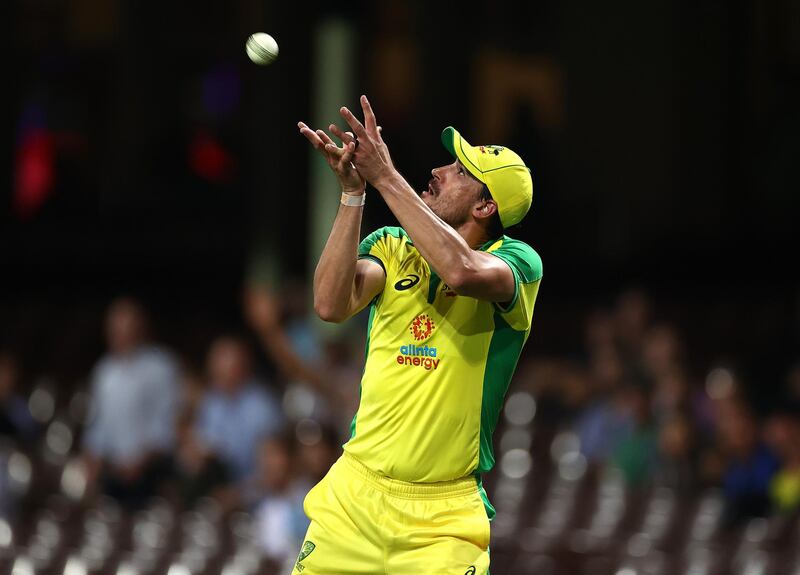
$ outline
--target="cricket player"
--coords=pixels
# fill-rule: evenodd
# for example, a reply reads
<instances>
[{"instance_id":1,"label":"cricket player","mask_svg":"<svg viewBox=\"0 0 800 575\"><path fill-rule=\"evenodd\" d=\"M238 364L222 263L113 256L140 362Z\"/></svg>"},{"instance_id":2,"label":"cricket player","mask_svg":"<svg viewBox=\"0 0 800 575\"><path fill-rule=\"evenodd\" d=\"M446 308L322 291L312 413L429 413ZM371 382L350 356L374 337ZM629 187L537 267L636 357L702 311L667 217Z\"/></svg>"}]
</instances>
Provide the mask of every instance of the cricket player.
<instances>
[{"instance_id":1,"label":"cricket player","mask_svg":"<svg viewBox=\"0 0 800 575\"><path fill-rule=\"evenodd\" d=\"M490 520L495 513L481 485L481 476L494 466L492 438L512 374L531 328L533 310L542 275L542 260L529 245L504 235L504 229L522 221L532 202L532 178L519 155L502 146L472 146L451 126L442 131L442 142L455 161L434 169L427 187L418 194L394 167L369 102L362 96L363 125L346 107L339 110L352 131L331 125L328 130L343 143L338 147L326 132L298 124L301 133L323 154L342 186L341 204L313 279L315 309L322 319L340 323L369 305L369 318L365 368L360 386L360 403L343 454L323 480L308 493L304 506L311 523L293 572L305 575L332 574L443 575L485 575L489 567ZM376 189L402 226L381 228L358 242L367 181Z\"/></svg>"}]
</instances>

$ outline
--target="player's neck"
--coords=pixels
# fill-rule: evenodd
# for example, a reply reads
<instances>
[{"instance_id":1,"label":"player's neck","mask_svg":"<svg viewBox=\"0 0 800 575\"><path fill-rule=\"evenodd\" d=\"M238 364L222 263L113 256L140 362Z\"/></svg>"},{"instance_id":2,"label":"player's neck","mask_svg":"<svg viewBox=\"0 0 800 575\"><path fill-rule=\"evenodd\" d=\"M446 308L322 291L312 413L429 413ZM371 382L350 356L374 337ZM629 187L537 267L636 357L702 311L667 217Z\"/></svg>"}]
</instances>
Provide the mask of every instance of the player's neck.
<instances>
[{"instance_id":1,"label":"player's neck","mask_svg":"<svg viewBox=\"0 0 800 575\"><path fill-rule=\"evenodd\" d=\"M456 229L457 233L461 236L472 249L477 249L486 243L489 239L484 229L473 221L466 222Z\"/></svg>"}]
</instances>

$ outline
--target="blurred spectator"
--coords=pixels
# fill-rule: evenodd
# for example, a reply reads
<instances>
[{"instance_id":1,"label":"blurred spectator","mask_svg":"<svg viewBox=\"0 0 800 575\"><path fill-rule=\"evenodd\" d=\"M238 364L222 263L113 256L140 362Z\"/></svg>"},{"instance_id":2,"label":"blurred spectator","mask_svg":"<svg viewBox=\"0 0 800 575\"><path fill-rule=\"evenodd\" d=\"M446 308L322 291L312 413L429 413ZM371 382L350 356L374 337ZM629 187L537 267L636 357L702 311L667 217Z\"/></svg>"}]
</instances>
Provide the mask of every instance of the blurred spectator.
<instances>
[{"instance_id":1,"label":"blurred spectator","mask_svg":"<svg viewBox=\"0 0 800 575\"><path fill-rule=\"evenodd\" d=\"M36 422L32 417L24 399L17 394L19 379L19 369L15 357L9 352L0 350L0 518L13 518L19 510L20 494L17 490L13 489L11 478L13 474L10 456L14 449L22 446L35 436L38 426Z\"/></svg>"},{"instance_id":2,"label":"blurred spectator","mask_svg":"<svg viewBox=\"0 0 800 575\"><path fill-rule=\"evenodd\" d=\"M26 441L32 438L37 430L37 424L31 415L26 402L18 393L19 375L19 368L14 356L7 352L0 351L0 434L16 440Z\"/></svg>"},{"instance_id":3,"label":"blurred spectator","mask_svg":"<svg viewBox=\"0 0 800 575\"><path fill-rule=\"evenodd\" d=\"M727 465L722 478L723 489L726 502L725 521L727 525L734 525L747 518L754 516L764 516L769 510L769 485L778 468L778 461L765 444L760 440L760 431L755 417L747 405L737 396L720 401L719 428L719 437L722 450L727 458Z\"/></svg>"},{"instance_id":4,"label":"blurred spectator","mask_svg":"<svg viewBox=\"0 0 800 575\"><path fill-rule=\"evenodd\" d=\"M766 427L766 438L769 445L777 455L780 461L780 468L770 483L770 497L773 510L782 513L791 513L800 510L800 405L796 402L788 402L776 413L771 417Z\"/></svg>"},{"instance_id":5,"label":"blurred spectator","mask_svg":"<svg viewBox=\"0 0 800 575\"><path fill-rule=\"evenodd\" d=\"M570 361L534 358L530 356L523 356L518 367L514 385L518 389L524 388L529 390L537 400L536 420L547 428L557 426L564 421L575 420L585 407L592 393L589 374L586 369L575 361Z\"/></svg>"},{"instance_id":6,"label":"blurred spectator","mask_svg":"<svg viewBox=\"0 0 800 575\"><path fill-rule=\"evenodd\" d=\"M642 353L642 375L651 381L674 374L676 370L680 369L682 358L681 344L677 333L672 326L664 325L658 325L648 330L643 340Z\"/></svg>"},{"instance_id":7,"label":"blurred spectator","mask_svg":"<svg viewBox=\"0 0 800 575\"><path fill-rule=\"evenodd\" d=\"M614 320L613 316L606 310L601 309L596 309L591 312L585 324L584 333L584 342L587 349L590 350L602 348L607 348L616 346L616 336Z\"/></svg>"},{"instance_id":8,"label":"blurred spectator","mask_svg":"<svg viewBox=\"0 0 800 575\"><path fill-rule=\"evenodd\" d=\"M656 484L673 489L683 494L689 494L698 487L697 458L695 431L688 416L679 412L673 412L667 418L663 419L658 434L658 464L655 478Z\"/></svg>"},{"instance_id":9,"label":"blurred spectator","mask_svg":"<svg viewBox=\"0 0 800 575\"><path fill-rule=\"evenodd\" d=\"M298 461L299 467L298 471L300 479L305 485L307 491L315 485L325 476L330 468L342 452L340 434L333 427L306 420L297 425L297 435L300 446Z\"/></svg>"},{"instance_id":10,"label":"blurred spectator","mask_svg":"<svg viewBox=\"0 0 800 575\"><path fill-rule=\"evenodd\" d=\"M627 385L618 392L618 407L630 423L629 431L620 437L610 456L611 464L619 470L629 485L635 487L643 485L651 479L656 461L656 455L657 435L651 419L648 398L643 389L637 386Z\"/></svg>"},{"instance_id":11,"label":"blurred spectator","mask_svg":"<svg viewBox=\"0 0 800 575\"><path fill-rule=\"evenodd\" d=\"M307 364L319 366L323 361L322 345L312 323L309 312L310 308L309 291L306 284L298 279L291 279L286 282L281 291L280 299L284 330L293 349Z\"/></svg>"},{"instance_id":12,"label":"blurred spectator","mask_svg":"<svg viewBox=\"0 0 800 575\"><path fill-rule=\"evenodd\" d=\"M345 441L350 435L350 427L360 401L359 390L359 384L364 367L363 356L353 352L354 347L349 336L328 339L324 346L325 359L324 368L327 378L327 390L326 397L330 397L331 414L323 419L341 431L339 436ZM358 349L363 350L363 340L356 340L361 344Z\"/></svg>"},{"instance_id":13,"label":"blurred spectator","mask_svg":"<svg viewBox=\"0 0 800 575\"><path fill-rule=\"evenodd\" d=\"M285 324L282 317L283 301L266 288L251 286L245 294L245 314L249 323L258 336L266 352L290 384L283 403L288 416L296 419L311 418L337 424L342 430L348 429L358 404L358 384L363 366L356 366L350 348L342 341L333 340L327 343L321 358L317 340L312 336L311 329L300 313L300 297L296 294L288 300L294 311Z\"/></svg>"},{"instance_id":14,"label":"blurred spectator","mask_svg":"<svg viewBox=\"0 0 800 575\"><path fill-rule=\"evenodd\" d=\"M579 417L575 425L580 441L581 451L590 463L601 464L606 462L623 438L630 434L633 427L633 423L625 391L622 387L623 368L619 356L613 348L605 348L594 352L592 359L592 384L594 389L593 398L588 406Z\"/></svg>"},{"instance_id":15,"label":"blurred spectator","mask_svg":"<svg viewBox=\"0 0 800 575\"><path fill-rule=\"evenodd\" d=\"M282 434L263 441L259 450L259 484L265 493L256 510L260 544L265 555L275 562L285 565L289 571L300 547L309 524L303 509L303 502L308 489L297 481L293 467L293 442L290 435Z\"/></svg>"},{"instance_id":16,"label":"blurred spectator","mask_svg":"<svg viewBox=\"0 0 800 575\"><path fill-rule=\"evenodd\" d=\"M620 347L620 351L627 362L632 362L639 358L650 316L650 304L648 296L640 289L631 289L622 293L617 300L615 312L615 323L616 341Z\"/></svg>"},{"instance_id":17,"label":"blurred spectator","mask_svg":"<svg viewBox=\"0 0 800 575\"><path fill-rule=\"evenodd\" d=\"M180 502L184 509L191 509L200 498L208 496L214 497L226 508L235 504L234 498L229 492L230 477L225 465L212 453L205 448L197 434L193 410L187 409L179 417L176 431L177 441L177 447L175 457L175 471Z\"/></svg>"},{"instance_id":18,"label":"blurred spectator","mask_svg":"<svg viewBox=\"0 0 800 575\"><path fill-rule=\"evenodd\" d=\"M200 437L207 447L226 464L234 481L240 483L253 479L256 469L257 449L260 442L265 438L280 431L285 421L278 402L263 382L259 381L254 374L250 349L242 339L230 336L221 336L213 342L208 355L207 366L211 387L199 406L197 426Z\"/></svg>"},{"instance_id":19,"label":"blurred spectator","mask_svg":"<svg viewBox=\"0 0 800 575\"><path fill-rule=\"evenodd\" d=\"M604 346L590 350L590 359L589 366L592 378L592 386L596 394L607 395L615 390L622 382L625 376L625 366L619 353L615 347L611 346Z\"/></svg>"},{"instance_id":20,"label":"blurred spectator","mask_svg":"<svg viewBox=\"0 0 800 575\"><path fill-rule=\"evenodd\" d=\"M137 506L156 492L169 466L169 455L174 446L174 430L176 411L179 401L179 373L175 362L165 351L147 343L147 325L145 313L139 303L131 299L123 298L113 302L107 313L106 332L108 352L96 365L92 374L91 392L94 416L84 436L84 446L92 484L99 477L103 491L130 506Z\"/></svg>"},{"instance_id":21,"label":"blurred spectator","mask_svg":"<svg viewBox=\"0 0 800 575\"><path fill-rule=\"evenodd\" d=\"M653 414L657 422L663 422L671 419L675 414L687 411L691 404L691 392L689 382L684 372L677 367L663 370L654 380L654 386L652 392L652 400Z\"/></svg>"},{"instance_id":22,"label":"blurred spectator","mask_svg":"<svg viewBox=\"0 0 800 575\"><path fill-rule=\"evenodd\" d=\"M196 413L206 393L206 383L204 377L203 370L196 367L188 362L184 361L181 367L182 378L181 385L181 403L184 410L194 413Z\"/></svg>"}]
</instances>

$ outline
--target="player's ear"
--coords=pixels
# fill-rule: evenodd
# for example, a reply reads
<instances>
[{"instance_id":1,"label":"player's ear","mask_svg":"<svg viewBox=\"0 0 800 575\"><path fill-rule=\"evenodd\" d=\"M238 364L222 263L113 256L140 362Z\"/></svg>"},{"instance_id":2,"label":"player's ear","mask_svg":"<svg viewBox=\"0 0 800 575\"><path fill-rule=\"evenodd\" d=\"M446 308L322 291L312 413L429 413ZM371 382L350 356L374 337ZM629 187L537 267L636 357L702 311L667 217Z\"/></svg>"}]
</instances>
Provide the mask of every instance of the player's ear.
<instances>
[{"instance_id":1,"label":"player's ear","mask_svg":"<svg viewBox=\"0 0 800 575\"><path fill-rule=\"evenodd\" d=\"M492 200L481 200L475 207L473 210L473 214L477 219L481 219L490 218L497 212L497 207L496 203Z\"/></svg>"}]
</instances>

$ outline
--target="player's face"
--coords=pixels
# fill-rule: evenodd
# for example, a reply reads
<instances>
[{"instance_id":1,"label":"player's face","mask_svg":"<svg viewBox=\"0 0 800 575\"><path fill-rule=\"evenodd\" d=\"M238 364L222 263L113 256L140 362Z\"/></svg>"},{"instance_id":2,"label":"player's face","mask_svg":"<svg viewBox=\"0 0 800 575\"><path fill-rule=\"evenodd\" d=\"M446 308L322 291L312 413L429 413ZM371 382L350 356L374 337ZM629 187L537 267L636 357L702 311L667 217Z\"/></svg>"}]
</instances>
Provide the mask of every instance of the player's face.
<instances>
[{"instance_id":1,"label":"player's face","mask_svg":"<svg viewBox=\"0 0 800 575\"><path fill-rule=\"evenodd\" d=\"M421 197L434 213L451 226L457 228L469 220L474 204L479 200L483 185L467 171L458 160L451 164L433 169L431 178L426 189L422 191Z\"/></svg>"}]
</instances>

